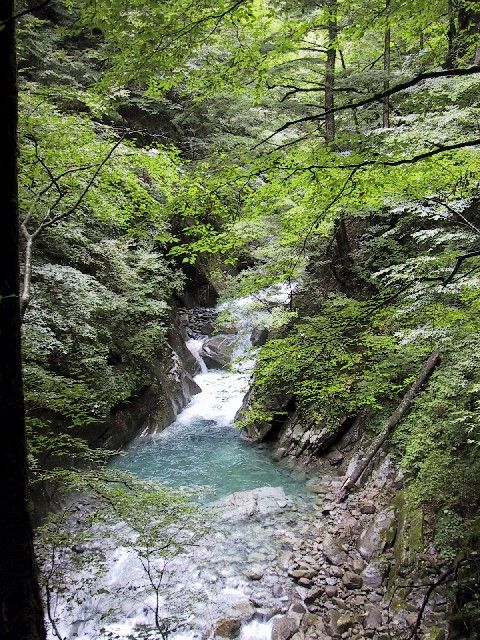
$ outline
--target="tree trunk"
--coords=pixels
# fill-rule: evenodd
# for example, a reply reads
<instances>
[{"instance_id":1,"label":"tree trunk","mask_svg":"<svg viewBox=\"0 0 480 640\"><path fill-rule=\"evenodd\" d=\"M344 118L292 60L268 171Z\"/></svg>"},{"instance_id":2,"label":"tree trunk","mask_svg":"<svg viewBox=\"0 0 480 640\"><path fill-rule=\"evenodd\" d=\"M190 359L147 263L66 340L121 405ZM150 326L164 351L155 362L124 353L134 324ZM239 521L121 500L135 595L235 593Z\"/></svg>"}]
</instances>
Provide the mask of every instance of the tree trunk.
<instances>
[{"instance_id":1,"label":"tree trunk","mask_svg":"<svg viewBox=\"0 0 480 640\"><path fill-rule=\"evenodd\" d=\"M445 64L445 68L453 68L457 66L467 54L472 53L468 63L480 64L480 47L473 47L472 43L476 41L480 32L480 11L465 0L461 0L456 4L453 0L449 0L448 5L449 28L447 33L448 45L448 49Z\"/></svg>"},{"instance_id":2,"label":"tree trunk","mask_svg":"<svg viewBox=\"0 0 480 640\"><path fill-rule=\"evenodd\" d=\"M337 39L337 0L328 0L328 24L327 47L327 55L325 75L325 140L328 145L335 140L335 114L333 113L334 105L334 93L335 71Z\"/></svg>"},{"instance_id":3,"label":"tree trunk","mask_svg":"<svg viewBox=\"0 0 480 640\"><path fill-rule=\"evenodd\" d=\"M5 640L39 640L45 638L42 607L33 550L32 531L27 504L27 468L21 354L20 312L19 235L17 185L17 95L14 8L14 0L2 0L0 8L0 85L3 94L0 103L0 189L1 205L0 260L0 423L2 430L0 453L1 520L0 533L0 639Z\"/></svg>"},{"instance_id":4,"label":"tree trunk","mask_svg":"<svg viewBox=\"0 0 480 640\"><path fill-rule=\"evenodd\" d=\"M448 0L448 20L447 41L448 45L446 59L444 64L445 68L450 69L454 67L455 54L454 49L456 37L456 26L454 9L453 4L453 0Z\"/></svg>"},{"instance_id":5,"label":"tree trunk","mask_svg":"<svg viewBox=\"0 0 480 640\"><path fill-rule=\"evenodd\" d=\"M397 425L409 410L413 400L440 361L440 356L438 352L433 352L424 364L420 373L416 380L411 386L394 412L390 417L384 430L372 444L365 458L361 460L352 473L343 483L342 490L338 497L338 501L343 501L368 467L373 459Z\"/></svg>"},{"instance_id":6,"label":"tree trunk","mask_svg":"<svg viewBox=\"0 0 480 640\"><path fill-rule=\"evenodd\" d=\"M386 0L385 10L386 12L386 24L384 40L384 80L383 87L384 91L388 91L390 84L390 73L391 55L390 51L391 43L390 14L390 0ZM382 119L383 127L387 129L390 125L390 101L389 97L385 97L383 101L383 110Z\"/></svg>"}]
</instances>

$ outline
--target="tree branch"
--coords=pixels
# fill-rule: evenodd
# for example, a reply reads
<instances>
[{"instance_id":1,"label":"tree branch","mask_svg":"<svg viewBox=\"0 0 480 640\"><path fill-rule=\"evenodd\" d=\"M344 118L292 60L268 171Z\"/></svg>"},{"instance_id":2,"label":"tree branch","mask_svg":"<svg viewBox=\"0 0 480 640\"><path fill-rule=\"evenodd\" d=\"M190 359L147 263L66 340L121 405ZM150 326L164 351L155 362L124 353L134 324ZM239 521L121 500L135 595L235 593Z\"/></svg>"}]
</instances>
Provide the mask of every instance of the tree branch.
<instances>
[{"instance_id":1,"label":"tree branch","mask_svg":"<svg viewBox=\"0 0 480 640\"><path fill-rule=\"evenodd\" d=\"M377 160L369 159L357 163L321 165L311 165L304 167L298 167L293 170L292 174L303 171L322 170L333 170L338 169L342 170L361 169L370 166L388 166L395 167L403 165L413 164L422 160L444 153L464 148L472 147L480 145L480 138L468 140L462 142L449 145L436 145L435 149L423 152L414 156L407 158L403 158L388 160ZM277 166L277 168L288 170L292 167L287 167Z\"/></svg>"},{"instance_id":2,"label":"tree branch","mask_svg":"<svg viewBox=\"0 0 480 640\"><path fill-rule=\"evenodd\" d=\"M256 145L259 146L279 133L293 126L311 121L323 119L328 115L351 109L356 109L380 101L397 93L402 92L411 87L426 80L442 77L461 76L466 76L480 73L480 66L476 65L471 67L460 69L449 69L427 72L419 74L407 81L397 84L382 92L378 92L367 98L354 102L338 106L320 113L302 117L285 123L271 134Z\"/></svg>"}]
</instances>

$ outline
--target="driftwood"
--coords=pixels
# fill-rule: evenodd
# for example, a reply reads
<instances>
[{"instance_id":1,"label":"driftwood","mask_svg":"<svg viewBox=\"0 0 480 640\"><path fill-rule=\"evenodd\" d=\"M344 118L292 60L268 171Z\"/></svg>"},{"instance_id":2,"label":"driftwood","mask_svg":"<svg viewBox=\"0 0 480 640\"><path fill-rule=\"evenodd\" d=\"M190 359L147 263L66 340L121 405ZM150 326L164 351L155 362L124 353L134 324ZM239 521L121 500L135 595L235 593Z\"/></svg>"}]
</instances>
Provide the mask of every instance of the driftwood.
<instances>
[{"instance_id":1,"label":"driftwood","mask_svg":"<svg viewBox=\"0 0 480 640\"><path fill-rule=\"evenodd\" d=\"M409 410L413 400L440 361L440 357L439 353L434 351L425 362L419 375L415 381L408 390L400 403L394 412L390 417L385 428L372 444L365 458L361 459L351 474L346 479L343 484L337 499L340 502L344 500L370 464L391 433Z\"/></svg>"}]
</instances>

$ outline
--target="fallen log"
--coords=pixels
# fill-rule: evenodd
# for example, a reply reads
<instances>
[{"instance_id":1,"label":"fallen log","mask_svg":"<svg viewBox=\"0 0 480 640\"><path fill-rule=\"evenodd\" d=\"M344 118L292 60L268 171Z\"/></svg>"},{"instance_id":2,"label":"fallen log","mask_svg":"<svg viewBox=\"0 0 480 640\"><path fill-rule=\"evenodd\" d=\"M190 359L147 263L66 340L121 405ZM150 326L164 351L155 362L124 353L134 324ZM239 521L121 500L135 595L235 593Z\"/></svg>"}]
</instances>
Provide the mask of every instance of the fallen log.
<instances>
[{"instance_id":1,"label":"fallen log","mask_svg":"<svg viewBox=\"0 0 480 640\"><path fill-rule=\"evenodd\" d=\"M440 354L434 351L425 362L418 377L405 394L401 402L388 420L386 427L374 441L371 446L365 458L360 461L350 475L345 479L340 492L337 498L337 502L343 502L370 464L391 433L409 410L413 400L440 361Z\"/></svg>"}]
</instances>

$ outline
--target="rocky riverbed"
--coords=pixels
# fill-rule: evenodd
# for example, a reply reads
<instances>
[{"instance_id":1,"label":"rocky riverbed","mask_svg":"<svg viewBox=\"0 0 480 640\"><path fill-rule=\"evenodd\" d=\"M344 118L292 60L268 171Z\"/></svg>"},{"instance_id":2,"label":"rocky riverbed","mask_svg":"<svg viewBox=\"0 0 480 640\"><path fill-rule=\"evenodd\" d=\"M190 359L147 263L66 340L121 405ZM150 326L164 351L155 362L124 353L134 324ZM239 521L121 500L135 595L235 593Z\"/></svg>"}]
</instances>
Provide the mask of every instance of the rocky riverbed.
<instances>
[{"instance_id":1,"label":"rocky riverbed","mask_svg":"<svg viewBox=\"0 0 480 640\"><path fill-rule=\"evenodd\" d=\"M203 511L206 533L165 564L160 589L160 617L169 637L181 639L232 638L266 640L324 640L340 638L386 640L392 638L408 638L414 627L428 587L434 579L433 565L423 569L410 566L414 579L408 576L408 556L398 512L390 503L392 490L384 490L402 481L387 457L362 489L340 504L334 499L340 482L337 476L323 476L309 481L311 496L287 496L281 488L266 487L230 494ZM126 638L158 637L146 630L155 628L154 608L155 595L137 550L131 546L117 546L109 528L97 531L94 539L83 548L74 549L64 556L64 575L74 571L76 555L89 554L95 557L94 566L103 568L93 577L91 570L75 575L76 585L90 586L91 592L81 597L68 589L55 595L60 628L67 638ZM442 638L447 601L441 591L435 591L426 605L422 620L431 631L423 638ZM87 519L88 503L77 506L72 522L78 533Z\"/></svg>"}]
</instances>

